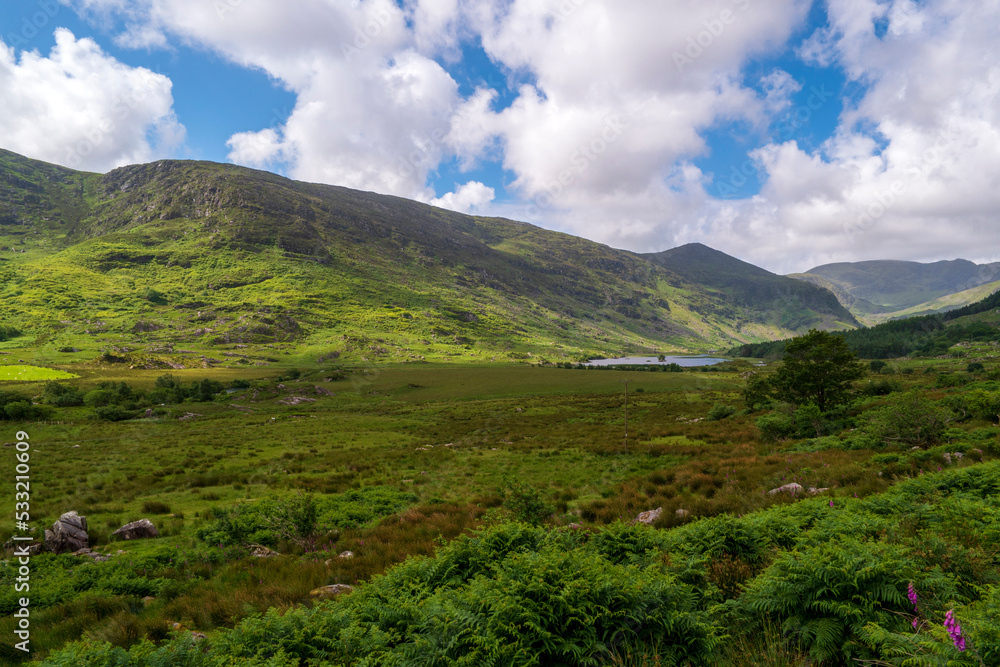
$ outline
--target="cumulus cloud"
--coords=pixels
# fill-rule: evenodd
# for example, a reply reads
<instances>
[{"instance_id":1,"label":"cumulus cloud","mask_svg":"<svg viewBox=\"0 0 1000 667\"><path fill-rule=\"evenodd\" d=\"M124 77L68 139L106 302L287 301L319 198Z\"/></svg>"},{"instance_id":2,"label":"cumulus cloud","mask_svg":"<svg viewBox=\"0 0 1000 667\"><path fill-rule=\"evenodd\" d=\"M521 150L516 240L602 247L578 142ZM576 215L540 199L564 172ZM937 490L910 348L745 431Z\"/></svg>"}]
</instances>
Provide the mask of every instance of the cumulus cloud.
<instances>
[{"instance_id":1,"label":"cumulus cloud","mask_svg":"<svg viewBox=\"0 0 1000 667\"><path fill-rule=\"evenodd\" d=\"M454 192L450 192L439 198L432 199L429 203L433 205L462 213L478 213L495 199L495 189L477 181L471 181L457 188Z\"/></svg>"},{"instance_id":2,"label":"cumulus cloud","mask_svg":"<svg viewBox=\"0 0 1000 667\"><path fill-rule=\"evenodd\" d=\"M118 16L126 26L118 43L155 48L175 42L210 49L239 64L263 70L298 96L295 108L280 127L243 129L228 141L231 161L285 171L290 176L405 196L461 210L500 210L487 186L473 180L438 198L428 182L451 160L465 170L496 161L510 174L502 212L618 246L647 252L697 240L778 271L802 270L823 262L886 257L929 259L969 254L967 238L975 234L980 248L1000 247L1000 227L991 224L1000 201L1000 50L992 33L1000 18L999 5L953 0L827 0L828 22L801 38L812 3L808 0L706 0L696 3L625 0L299 0L292 4L257 0L65 0L85 12ZM818 148L806 148L786 134L751 152L749 163L765 183L758 195L742 200L716 200L705 189L715 175L703 173L694 163L708 154L707 131L731 120L763 131L789 111L803 86L787 68L749 73L746 65L791 52L808 65L837 69L849 80L852 96L826 102L844 106L833 135ZM520 87L502 95L487 86L463 95L447 69L471 43Z\"/></svg>"},{"instance_id":3,"label":"cumulus cloud","mask_svg":"<svg viewBox=\"0 0 1000 667\"><path fill-rule=\"evenodd\" d=\"M18 60L13 49L0 41L0 87L4 92L4 102L0 109L0 142L5 148L40 159L84 170L105 171L124 164L148 161L166 155L183 141L185 131L172 110L171 80L144 68L127 66L108 55L91 39L77 39L69 30L57 29L55 35L56 44L46 58L36 52L23 52Z\"/></svg>"},{"instance_id":4,"label":"cumulus cloud","mask_svg":"<svg viewBox=\"0 0 1000 667\"><path fill-rule=\"evenodd\" d=\"M887 3L846 1L828 3L830 22L807 41L813 57L838 64L857 82L867 86L864 96L844 110L837 132L816 152L806 152L792 142L763 148L759 153L768 180L760 195L703 230L710 238L731 239L722 249L753 243L752 259L781 270L803 270L824 262L890 258L925 260L962 257L976 261L996 261L1000 230L993 222L1000 199L1000 55L991 26L1000 22L1000 7L993 3L971 5L955 0L940 0L916 5L910 1ZM884 21L884 31L876 30L876 21Z\"/></svg>"}]
</instances>

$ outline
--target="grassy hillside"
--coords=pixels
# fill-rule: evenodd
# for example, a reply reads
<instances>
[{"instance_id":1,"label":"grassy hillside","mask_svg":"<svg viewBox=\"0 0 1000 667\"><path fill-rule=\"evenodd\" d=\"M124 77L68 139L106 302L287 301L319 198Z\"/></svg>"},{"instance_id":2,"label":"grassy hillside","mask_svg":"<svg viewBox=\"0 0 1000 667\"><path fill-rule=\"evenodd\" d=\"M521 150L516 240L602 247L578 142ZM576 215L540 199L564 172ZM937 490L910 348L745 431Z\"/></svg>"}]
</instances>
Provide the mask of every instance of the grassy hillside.
<instances>
[{"instance_id":1,"label":"grassy hillside","mask_svg":"<svg viewBox=\"0 0 1000 667\"><path fill-rule=\"evenodd\" d=\"M811 328L826 329L852 328L861 325L829 290L769 272L698 243L694 243L662 252L643 256L688 280L705 287L733 304L734 311L748 323L768 324L775 330L788 330L803 332Z\"/></svg>"},{"instance_id":2,"label":"grassy hillside","mask_svg":"<svg viewBox=\"0 0 1000 667\"><path fill-rule=\"evenodd\" d=\"M698 284L703 275L673 271L635 254L509 220L470 217L399 198L299 182L237 166L173 160L121 168L104 175L78 173L0 151L2 221L0 225L0 323L23 331L22 348L54 362L93 359L103 352L141 366L189 365L176 351L183 348L214 359L222 349L242 351L248 364L279 353L303 360L332 355L353 359L412 361L456 358L486 360L536 359L569 360L628 352L697 351L791 334L805 323L842 325L823 303L753 307L736 303L731 292ZM762 298L784 299L777 291Z\"/></svg>"}]
</instances>

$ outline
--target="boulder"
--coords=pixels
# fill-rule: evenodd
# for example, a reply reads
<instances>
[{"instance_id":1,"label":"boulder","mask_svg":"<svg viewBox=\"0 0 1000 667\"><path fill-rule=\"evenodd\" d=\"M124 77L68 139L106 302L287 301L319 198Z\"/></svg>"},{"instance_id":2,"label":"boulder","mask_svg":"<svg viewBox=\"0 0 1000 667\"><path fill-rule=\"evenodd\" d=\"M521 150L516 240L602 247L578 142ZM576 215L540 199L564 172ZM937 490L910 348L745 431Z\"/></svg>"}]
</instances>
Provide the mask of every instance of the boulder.
<instances>
[{"instance_id":1,"label":"boulder","mask_svg":"<svg viewBox=\"0 0 1000 667\"><path fill-rule=\"evenodd\" d=\"M51 528L45 531L45 548L56 554L81 550L89 546L89 537L87 533L87 526L86 517L78 515L76 511L72 511L62 514Z\"/></svg>"},{"instance_id":2,"label":"boulder","mask_svg":"<svg viewBox=\"0 0 1000 667\"><path fill-rule=\"evenodd\" d=\"M824 487L819 487L821 488L814 487L810 487L807 491L811 494L816 494L828 491L829 489L830 488Z\"/></svg>"},{"instance_id":3,"label":"boulder","mask_svg":"<svg viewBox=\"0 0 1000 667\"><path fill-rule=\"evenodd\" d=\"M347 559L352 558L356 555L352 552L350 551L345 551L339 554L339 558L343 559Z\"/></svg>"},{"instance_id":4,"label":"boulder","mask_svg":"<svg viewBox=\"0 0 1000 667\"><path fill-rule=\"evenodd\" d=\"M789 493L794 495L803 491L803 486L793 482L781 486L771 490L768 493L772 495L779 493Z\"/></svg>"},{"instance_id":5,"label":"boulder","mask_svg":"<svg viewBox=\"0 0 1000 667\"><path fill-rule=\"evenodd\" d=\"M145 518L126 524L111 534L127 541L128 540L154 538L159 536L158 530L150 520Z\"/></svg>"},{"instance_id":6,"label":"boulder","mask_svg":"<svg viewBox=\"0 0 1000 667\"><path fill-rule=\"evenodd\" d=\"M263 545L253 544L249 545L251 549L251 556L257 558L268 558L277 557L282 555L278 552Z\"/></svg>"},{"instance_id":7,"label":"boulder","mask_svg":"<svg viewBox=\"0 0 1000 667\"><path fill-rule=\"evenodd\" d=\"M328 599L333 598L345 593L349 593L353 591L353 587L348 585L340 584L334 584L320 587L311 591L309 596L320 599Z\"/></svg>"},{"instance_id":8,"label":"boulder","mask_svg":"<svg viewBox=\"0 0 1000 667\"><path fill-rule=\"evenodd\" d=\"M333 396L335 393L321 386L317 385L315 387L315 391L317 395Z\"/></svg>"},{"instance_id":9,"label":"boulder","mask_svg":"<svg viewBox=\"0 0 1000 667\"><path fill-rule=\"evenodd\" d=\"M636 519L637 522L649 525L653 524L660 516L664 508L660 507L653 510L645 511L639 514Z\"/></svg>"},{"instance_id":10,"label":"boulder","mask_svg":"<svg viewBox=\"0 0 1000 667\"><path fill-rule=\"evenodd\" d=\"M677 511L676 509L676 514L679 518L683 518L689 516L690 514L689 510L683 509L678 509Z\"/></svg>"}]
</instances>

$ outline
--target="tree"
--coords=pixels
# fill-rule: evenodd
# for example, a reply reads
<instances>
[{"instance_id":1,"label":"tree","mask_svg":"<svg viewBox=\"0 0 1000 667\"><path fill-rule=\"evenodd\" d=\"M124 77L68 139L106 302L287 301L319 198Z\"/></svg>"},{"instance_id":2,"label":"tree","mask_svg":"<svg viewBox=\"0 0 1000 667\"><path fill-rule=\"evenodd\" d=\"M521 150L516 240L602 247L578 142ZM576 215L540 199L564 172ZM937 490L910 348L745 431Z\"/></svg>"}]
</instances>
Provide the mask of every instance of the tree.
<instances>
[{"instance_id":1,"label":"tree","mask_svg":"<svg viewBox=\"0 0 1000 667\"><path fill-rule=\"evenodd\" d=\"M797 405L814 403L822 413L832 406L845 402L850 397L852 382L866 376L865 366L858 361L843 337L822 331L810 330L808 334L787 342L782 366L773 377L772 381L777 397Z\"/></svg>"}]
</instances>

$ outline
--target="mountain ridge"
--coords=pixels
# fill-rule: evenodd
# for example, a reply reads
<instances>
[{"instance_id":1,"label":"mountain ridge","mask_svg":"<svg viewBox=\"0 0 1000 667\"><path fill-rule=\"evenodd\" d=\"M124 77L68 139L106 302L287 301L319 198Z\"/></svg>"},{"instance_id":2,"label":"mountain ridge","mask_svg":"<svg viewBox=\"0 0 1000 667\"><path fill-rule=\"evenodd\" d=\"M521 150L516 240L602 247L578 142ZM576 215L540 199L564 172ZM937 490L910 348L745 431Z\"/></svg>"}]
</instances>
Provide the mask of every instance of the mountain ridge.
<instances>
[{"instance_id":1,"label":"mountain ridge","mask_svg":"<svg viewBox=\"0 0 1000 667\"><path fill-rule=\"evenodd\" d=\"M798 322L785 321L736 302L724 290L699 286L690 267L673 270L644 256L517 221L461 214L396 197L298 181L235 165L176 160L121 167L104 174L78 172L0 150L0 277L5 298L0 317L32 333L49 352L70 346L92 349L99 334L102 351L131 348L136 356L172 346L282 346L291 354L402 361L433 359L579 359L589 355L661 350L698 351L787 335L804 326L823 326L841 315L804 309ZM752 266L730 257L735 266Z\"/></svg>"},{"instance_id":2,"label":"mountain ridge","mask_svg":"<svg viewBox=\"0 0 1000 667\"><path fill-rule=\"evenodd\" d=\"M925 263L900 260L870 260L859 262L840 262L815 267L806 272L788 276L830 289L857 318L867 325L916 314L939 313L977 301L985 295L978 288L1000 281L1000 262L980 265L964 259L955 259Z\"/></svg>"}]
</instances>

